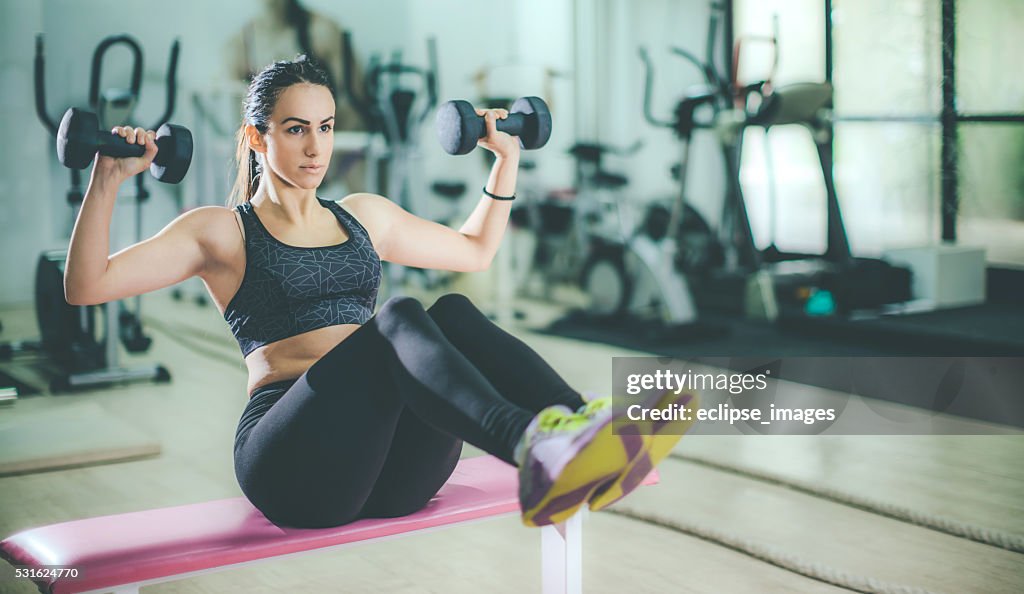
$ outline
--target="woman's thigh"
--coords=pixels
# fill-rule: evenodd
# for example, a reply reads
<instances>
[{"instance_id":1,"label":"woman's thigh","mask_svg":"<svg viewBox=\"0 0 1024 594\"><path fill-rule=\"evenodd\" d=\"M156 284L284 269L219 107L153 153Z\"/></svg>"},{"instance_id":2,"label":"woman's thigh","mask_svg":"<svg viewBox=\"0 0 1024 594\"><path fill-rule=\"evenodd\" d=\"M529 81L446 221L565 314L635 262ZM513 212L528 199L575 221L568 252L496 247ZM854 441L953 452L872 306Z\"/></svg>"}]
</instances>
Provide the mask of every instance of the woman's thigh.
<instances>
[{"instance_id":1,"label":"woman's thigh","mask_svg":"<svg viewBox=\"0 0 1024 594\"><path fill-rule=\"evenodd\" d=\"M535 351L522 341L491 321L465 296L458 294L447 294L442 296L426 311L450 343L466 357L505 399L535 414L552 405L561 404L575 410L584 404L581 396Z\"/></svg>"},{"instance_id":2,"label":"woman's thigh","mask_svg":"<svg viewBox=\"0 0 1024 594\"><path fill-rule=\"evenodd\" d=\"M386 361L388 354L372 322L360 328L318 361L291 386L249 432L244 441L236 446L235 465L240 486L250 501L276 524L300 527L323 527L343 524L357 517L378 478L387 457L403 407L390 378Z\"/></svg>"}]
</instances>

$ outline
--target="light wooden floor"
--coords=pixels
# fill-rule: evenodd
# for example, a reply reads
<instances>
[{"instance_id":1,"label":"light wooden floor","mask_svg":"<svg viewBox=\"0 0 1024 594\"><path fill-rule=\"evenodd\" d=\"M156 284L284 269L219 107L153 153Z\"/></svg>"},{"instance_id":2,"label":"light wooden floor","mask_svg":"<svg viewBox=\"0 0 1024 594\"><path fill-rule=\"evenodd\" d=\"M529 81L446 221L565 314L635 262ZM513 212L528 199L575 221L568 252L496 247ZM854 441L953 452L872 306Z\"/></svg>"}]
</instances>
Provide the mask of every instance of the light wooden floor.
<instances>
[{"instance_id":1,"label":"light wooden floor","mask_svg":"<svg viewBox=\"0 0 1024 594\"><path fill-rule=\"evenodd\" d=\"M0 479L0 534L71 519L238 496L231 456L235 425L245 402L245 375L238 349L216 309L171 301L164 292L145 301L155 343L150 353L136 361L158 361L171 368L175 381L165 385L142 385L57 397L92 401L160 439L164 453L154 459ZM642 489L615 507L709 529L851 576L948 593L1024 592L1024 556L912 525L709 464L671 458L661 465L662 485ZM1019 535L1024 535L1024 435L916 437L870 436L812 437L700 435L684 438L676 451L719 463L783 477ZM254 566L145 589L150 592L533 592L539 590L539 533L521 526L516 518L506 518L379 543ZM720 544L611 513L598 513L587 518L584 563L586 592L841 592L848 591L786 570ZM581 391L606 392L611 381L611 357L643 354L534 334L517 327L512 329ZM0 310L5 339L35 335L32 311ZM532 304L527 324L540 325L558 312ZM1 592L35 592L29 583L0 582Z\"/></svg>"}]
</instances>

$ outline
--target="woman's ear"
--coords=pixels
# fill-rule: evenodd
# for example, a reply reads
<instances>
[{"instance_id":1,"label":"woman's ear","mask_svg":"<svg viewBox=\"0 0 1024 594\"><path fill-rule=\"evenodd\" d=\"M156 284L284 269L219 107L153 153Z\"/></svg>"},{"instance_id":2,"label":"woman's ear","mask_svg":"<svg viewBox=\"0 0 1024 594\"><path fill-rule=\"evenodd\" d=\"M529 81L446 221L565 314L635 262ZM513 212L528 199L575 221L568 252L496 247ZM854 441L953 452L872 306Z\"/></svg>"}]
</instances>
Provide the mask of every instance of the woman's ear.
<instances>
[{"instance_id":1,"label":"woman's ear","mask_svg":"<svg viewBox=\"0 0 1024 594\"><path fill-rule=\"evenodd\" d=\"M245 133L249 146L254 152L261 153L266 153L267 149L264 137L254 125L248 124L245 128Z\"/></svg>"}]
</instances>

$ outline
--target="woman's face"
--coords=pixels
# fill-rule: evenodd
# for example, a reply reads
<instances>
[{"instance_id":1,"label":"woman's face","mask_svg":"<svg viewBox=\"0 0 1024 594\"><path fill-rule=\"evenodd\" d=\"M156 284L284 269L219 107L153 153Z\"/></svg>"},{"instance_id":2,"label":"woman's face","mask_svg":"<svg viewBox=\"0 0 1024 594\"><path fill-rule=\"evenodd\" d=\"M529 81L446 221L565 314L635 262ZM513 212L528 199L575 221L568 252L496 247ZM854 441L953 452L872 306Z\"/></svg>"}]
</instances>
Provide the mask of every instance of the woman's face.
<instances>
[{"instance_id":1,"label":"woman's face","mask_svg":"<svg viewBox=\"0 0 1024 594\"><path fill-rule=\"evenodd\" d=\"M290 86L281 93L268 123L268 130L263 136L266 150L264 156L269 168L281 180L291 187L314 190L321 184L332 156L334 140L333 135L335 103L330 91L324 86L302 83Z\"/></svg>"}]
</instances>

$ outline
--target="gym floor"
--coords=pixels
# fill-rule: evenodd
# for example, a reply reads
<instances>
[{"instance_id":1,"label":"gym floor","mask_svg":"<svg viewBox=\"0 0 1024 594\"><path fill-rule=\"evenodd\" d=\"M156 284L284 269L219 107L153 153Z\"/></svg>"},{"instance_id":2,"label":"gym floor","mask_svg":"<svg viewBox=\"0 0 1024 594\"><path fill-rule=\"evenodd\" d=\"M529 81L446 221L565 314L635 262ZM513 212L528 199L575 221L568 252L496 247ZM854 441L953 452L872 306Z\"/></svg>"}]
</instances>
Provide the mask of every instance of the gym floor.
<instances>
[{"instance_id":1,"label":"gym floor","mask_svg":"<svg viewBox=\"0 0 1024 594\"><path fill-rule=\"evenodd\" d=\"M895 519L906 513L976 526L981 533L1024 534L1024 433L993 436L687 436L661 467L661 485L643 488L607 511L586 517L583 585L586 592L835 592L904 586L935 592L1020 593L1024 577L1024 555ZM138 384L71 395L26 397L2 414L74 400L91 402L160 441L161 455L141 460L0 478L0 532L5 534L60 521L238 496L231 456L235 423L245 403L245 371L230 332L214 308L172 299L166 290L146 298L146 321L155 343L148 354L129 358L129 364L158 361L172 370L171 384ZM146 592L528 592L540 590L539 531L522 527L517 517L506 517L387 541L269 562L148 588ZM564 313L551 305L521 300L515 304L527 317L507 327L536 350L581 391L606 391L611 379L610 357L646 354L534 332ZM9 339L35 334L32 310L10 308L0 311ZM0 582L0 592L35 592L29 582ZM979 422L950 418L968 429ZM464 457L481 453L467 444Z\"/></svg>"}]
</instances>

